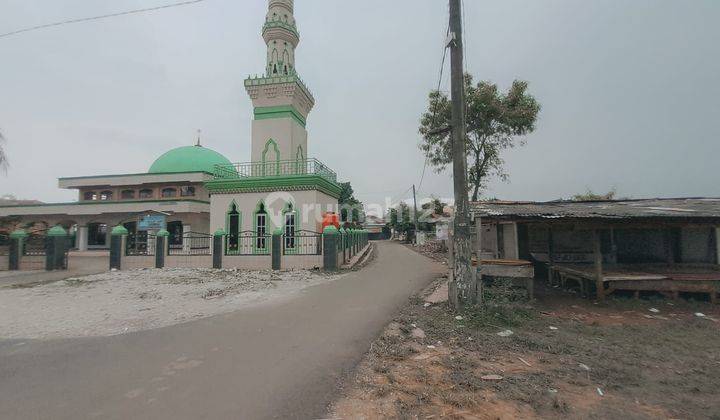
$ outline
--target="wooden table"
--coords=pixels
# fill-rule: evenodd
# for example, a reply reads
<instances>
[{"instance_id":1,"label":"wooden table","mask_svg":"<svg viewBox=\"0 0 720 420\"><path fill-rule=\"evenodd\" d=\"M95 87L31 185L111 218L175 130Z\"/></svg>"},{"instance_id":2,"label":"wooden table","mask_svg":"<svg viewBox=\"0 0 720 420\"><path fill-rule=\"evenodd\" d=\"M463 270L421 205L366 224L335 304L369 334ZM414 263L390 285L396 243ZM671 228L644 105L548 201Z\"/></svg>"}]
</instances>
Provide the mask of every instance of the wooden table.
<instances>
[{"instance_id":1,"label":"wooden table","mask_svg":"<svg viewBox=\"0 0 720 420\"><path fill-rule=\"evenodd\" d=\"M480 275L496 278L507 278L511 280L514 285L525 288L528 294L529 299L534 299L534 280L535 274L532 262L524 260L490 259L489 260L483 259L479 271ZM476 265L476 260L473 264Z\"/></svg>"}]
</instances>

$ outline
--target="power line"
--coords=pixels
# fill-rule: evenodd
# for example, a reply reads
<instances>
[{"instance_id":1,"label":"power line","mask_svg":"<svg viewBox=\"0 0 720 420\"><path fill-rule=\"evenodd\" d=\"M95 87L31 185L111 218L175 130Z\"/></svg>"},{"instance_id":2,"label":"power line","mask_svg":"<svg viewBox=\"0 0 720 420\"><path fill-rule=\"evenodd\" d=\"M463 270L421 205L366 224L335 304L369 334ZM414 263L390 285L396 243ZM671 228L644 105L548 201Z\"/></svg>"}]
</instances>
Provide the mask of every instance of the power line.
<instances>
[{"instance_id":1,"label":"power line","mask_svg":"<svg viewBox=\"0 0 720 420\"><path fill-rule=\"evenodd\" d=\"M446 43L443 47L443 52L439 74L438 84L436 89L439 93L441 87L447 53L448 49L448 45ZM429 159L426 155L426 157L420 181L416 190L420 191L423 183L426 171L428 165ZM432 121L431 125L434 126L436 120L437 114L437 104L433 110L433 114ZM446 41L450 33L450 25L448 21L448 25L446 31Z\"/></svg>"},{"instance_id":2,"label":"power line","mask_svg":"<svg viewBox=\"0 0 720 420\"><path fill-rule=\"evenodd\" d=\"M52 27L97 20L127 15L143 13L165 9L189 5L199 3L206 0L189 0L181 2L148 8L139 9L91 17L73 19L46 24L35 26L0 34L0 38L8 37L13 35Z\"/></svg>"}]
</instances>

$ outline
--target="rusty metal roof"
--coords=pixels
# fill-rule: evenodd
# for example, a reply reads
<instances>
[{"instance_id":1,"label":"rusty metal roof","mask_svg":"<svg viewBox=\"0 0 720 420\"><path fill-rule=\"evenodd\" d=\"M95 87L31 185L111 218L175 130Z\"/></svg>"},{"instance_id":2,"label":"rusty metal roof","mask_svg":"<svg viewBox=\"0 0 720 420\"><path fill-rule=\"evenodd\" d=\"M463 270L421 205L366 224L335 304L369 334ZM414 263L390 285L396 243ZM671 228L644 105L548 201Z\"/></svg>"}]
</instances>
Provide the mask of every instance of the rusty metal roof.
<instances>
[{"instance_id":1,"label":"rusty metal roof","mask_svg":"<svg viewBox=\"0 0 720 420\"><path fill-rule=\"evenodd\" d=\"M609 201L563 201L541 202L476 202L470 203L471 211L482 217L499 218L534 218L551 219L574 218L607 219L659 218L688 219L701 218L705 219L720 218L720 198L657 198L655 199L617 200Z\"/></svg>"}]
</instances>

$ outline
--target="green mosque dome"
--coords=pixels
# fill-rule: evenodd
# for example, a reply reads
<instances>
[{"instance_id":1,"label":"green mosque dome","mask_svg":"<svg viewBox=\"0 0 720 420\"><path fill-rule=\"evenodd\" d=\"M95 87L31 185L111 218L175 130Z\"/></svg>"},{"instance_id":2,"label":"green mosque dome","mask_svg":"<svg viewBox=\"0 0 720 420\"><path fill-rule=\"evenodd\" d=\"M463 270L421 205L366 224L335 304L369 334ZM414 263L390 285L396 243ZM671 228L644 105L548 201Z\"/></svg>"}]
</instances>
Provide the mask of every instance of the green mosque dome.
<instances>
[{"instance_id":1,"label":"green mosque dome","mask_svg":"<svg viewBox=\"0 0 720 420\"><path fill-rule=\"evenodd\" d=\"M200 172L206 172L213 173L215 165L231 165L232 163L225 157L219 153L199 145L194 146L186 146L173 149L163 154L153 163L148 172L156 174L167 173Z\"/></svg>"}]
</instances>

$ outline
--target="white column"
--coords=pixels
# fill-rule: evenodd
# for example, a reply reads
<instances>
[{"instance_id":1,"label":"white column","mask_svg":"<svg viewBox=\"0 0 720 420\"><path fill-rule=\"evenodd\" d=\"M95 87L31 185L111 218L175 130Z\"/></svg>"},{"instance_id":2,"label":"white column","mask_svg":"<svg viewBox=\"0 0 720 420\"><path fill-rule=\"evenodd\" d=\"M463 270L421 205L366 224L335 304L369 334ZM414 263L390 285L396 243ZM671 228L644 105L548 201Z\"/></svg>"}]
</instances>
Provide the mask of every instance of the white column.
<instances>
[{"instance_id":1,"label":"white column","mask_svg":"<svg viewBox=\"0 0 720 420\"><path fill-rule=\"evenodd\" d=\"M189 238L189 234L191 231L191 225L189 225L183 224L183 250L185 253L189 253L191 249L190 239Z\"/></svg>"},{"instance_id":2,"label":"white column","mask_svg":"<svg viewBox=\"0 0 720 420\"><path fill-rule=\"evenodd\" d=\"M88 251L88 227L85 225L77 227L77 243L78 251L83 252Z\"/></svg>"},{"instance_id":3,"label":"white column","mask_svg":"<svg viewBox=\"0 0 720 420\"><path fill-rule=\"evenodd\" d=\"M112 228L115 226L109 223L107 225L106 239L105 243L105 247L106 249L110 249L110 246L112 235L111 236Z\"/></svg>"}]
</instances>

